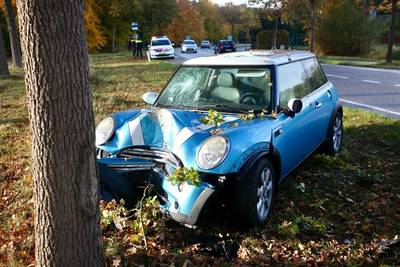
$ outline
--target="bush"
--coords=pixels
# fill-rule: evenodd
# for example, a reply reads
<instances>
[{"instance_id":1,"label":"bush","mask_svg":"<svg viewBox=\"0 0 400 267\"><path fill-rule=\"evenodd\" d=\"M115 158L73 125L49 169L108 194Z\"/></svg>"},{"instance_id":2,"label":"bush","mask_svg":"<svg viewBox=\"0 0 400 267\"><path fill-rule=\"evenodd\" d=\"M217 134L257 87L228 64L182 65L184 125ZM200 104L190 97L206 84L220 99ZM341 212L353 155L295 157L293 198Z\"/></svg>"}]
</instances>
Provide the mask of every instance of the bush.
<instances>
[{"instance_id":1,"label":"bush","mask_svg":"<svg viewBox=\"0 0 400 267\"><path fill-rule=\"evenodd\" d=\"M274 30L263 30L258 33L256 37L257 41L257 49L271 49L272 47L274 32ZM276 48L278 48L282 45L284 45L287 49L289 42L289 33L285 30L278 30L277 33L276 44Z\"/></svg>"},{"instance_id":2,"label":"bush","mask_svg":"<svg viewBox=\"0 0 400 267\"><path fill-rule=\"evenodd\" d=\"M352 0L341 0L332 5L328 12L328 14L323 21L321 28L321 34L319 40L319 46L323 53L346 56L353 56L368 51L372 44L376 42L381 35L381 33L384 28L383 24L375 19L365 15L356 7Z\"/></svg>"}]
</instances>

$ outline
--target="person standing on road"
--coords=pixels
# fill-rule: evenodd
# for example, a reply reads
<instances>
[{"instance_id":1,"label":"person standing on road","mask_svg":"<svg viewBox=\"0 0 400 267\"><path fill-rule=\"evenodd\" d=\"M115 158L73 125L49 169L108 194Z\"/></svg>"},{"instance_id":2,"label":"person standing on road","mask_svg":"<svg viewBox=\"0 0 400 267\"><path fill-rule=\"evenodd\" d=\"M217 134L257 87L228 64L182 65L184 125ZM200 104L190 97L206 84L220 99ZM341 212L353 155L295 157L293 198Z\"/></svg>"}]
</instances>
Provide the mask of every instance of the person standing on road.
<instances>
[{"instance_id":1,"label":"person standing on road","mask_svg":"<svg viewBox=\"0 0 400 267\"><path fill-rule=\"evenodd\" d=\"M140 58L144 57L143 56L142 48L143 44L143 43L142 39L138 36L137 37L135 40L135 48L136 52L135 53L135 57L139 57L139 53L140 54Z\"/></svg>"},{"instance_id":2,"label":"person standing on road","mask_svg":"<svg viewBox=\"0 0 400 267\"><path fill-rule=\"evenodd\" d=\"M134 58L136 54L136 37L137 36L133 35L130 41L131 42L131 46L133 54Z\"/></svg>"}]
</instances>

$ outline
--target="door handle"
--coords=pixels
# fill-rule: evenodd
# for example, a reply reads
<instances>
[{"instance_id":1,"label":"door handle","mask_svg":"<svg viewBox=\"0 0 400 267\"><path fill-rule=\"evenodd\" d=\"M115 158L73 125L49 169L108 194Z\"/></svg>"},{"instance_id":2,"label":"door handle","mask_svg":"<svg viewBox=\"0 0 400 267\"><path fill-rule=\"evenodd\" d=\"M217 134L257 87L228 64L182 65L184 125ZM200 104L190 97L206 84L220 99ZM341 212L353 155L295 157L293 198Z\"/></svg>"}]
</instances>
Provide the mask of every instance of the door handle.
<instances>
[{"instance_id":1,"label":"door handle","mask_svg":"<svg viewBox=\"0 0 400 267\"><path fill-rule=\"evenodd\" d=\"M315 108L317 109L321 107L322 105L323 104L319 102L315 102Z\"/></svg>"}]
</instances>

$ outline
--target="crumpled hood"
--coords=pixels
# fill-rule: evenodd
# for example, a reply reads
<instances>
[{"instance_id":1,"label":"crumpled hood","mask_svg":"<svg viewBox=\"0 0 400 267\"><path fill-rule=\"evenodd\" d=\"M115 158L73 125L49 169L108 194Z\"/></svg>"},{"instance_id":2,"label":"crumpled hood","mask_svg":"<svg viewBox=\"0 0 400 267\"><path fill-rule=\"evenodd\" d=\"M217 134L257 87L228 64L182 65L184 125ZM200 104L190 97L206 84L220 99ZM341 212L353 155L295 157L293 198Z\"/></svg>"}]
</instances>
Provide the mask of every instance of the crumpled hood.
<instances>
[{"instance_id":1,"label":"crumpled hood","mask_svg":"<svg viewBox=\"0 0 400 267\"><path fill-rule=\"evenodd\" d=\"M193 111L156 109L156 110L144 112L133 119L127 122L132 143L132 145L141 145L165 148L173 152L177 153L182 144L186 142L190 137L197 133L209 133L213 128L213 126L202 124L199 120L207 114L203 113L198 113ZM229 115L224 116L225 122L221 127L222 129L230 124L234 121L240 119L236 116Z\"/></svg>"},{"instance_id":2,"label":"crumpled hood","mask_svg":"<svg viewBox=\"0 0 400 267\"><path fill-rule=\"evenodd\" d=\"M128 147L135 146L145 146L156 147L162 149L166 149L172 152L180 158L185 166L198 167L196 161L196 155L202 144L205 140L213 134L214 126L206 125L198 121L207 115L207 112L199 112L175 109L162 109L144 110L135 110L117 113L113 115L116 121L116 130L114 135L110 141L98 147L112 154L115 154ZM223 164L208 172L223 173L228 170L232 171L236 171L251 154L260 150L264 150L269 148L268 144L271 139L271 128L273 120L267 119L257 119L244 122L234 114L223 114L225 122L218 127L222 130L217 134L225 135L230 141L230 150Z\"/></svg>"}]
</instances>

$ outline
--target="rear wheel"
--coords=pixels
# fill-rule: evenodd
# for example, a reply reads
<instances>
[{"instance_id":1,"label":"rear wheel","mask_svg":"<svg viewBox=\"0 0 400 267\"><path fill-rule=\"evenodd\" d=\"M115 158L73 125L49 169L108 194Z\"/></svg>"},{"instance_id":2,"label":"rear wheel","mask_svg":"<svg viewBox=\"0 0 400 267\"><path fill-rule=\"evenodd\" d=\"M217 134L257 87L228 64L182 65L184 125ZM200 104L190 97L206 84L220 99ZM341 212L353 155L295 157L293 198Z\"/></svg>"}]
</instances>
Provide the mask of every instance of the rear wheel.
<instances>
[{"instance_id":1,"label":"rear wheel","mask_svg":"<svg viewBox=\"0 0 400 267\"><path fill-rule=\"evenodd\" d=\"M247 177L240 177L242 178L235 183L235 198L236 202L234 208L234 213L237 214L242 226L249 227L260 226L264 224L270 214L272 206L273 194L275 190L275 172L272 163L267 159L260 159L255 165L247 175Z\"/></svg>"},{"instance_id":2,"label":"rear wheel","mask_svg":"<svg viewBox=\"0 0 400 267\"><path fill-rule=\"evenodd\" d=\"M330 155L334 156L338 153L340 152L342 144L343 138L343 117L341 112L337 112L335 115L334 119L329 127L328 136L327 140L324 144L323 148L323 152Z\"/></svg>"}]
</instances>

